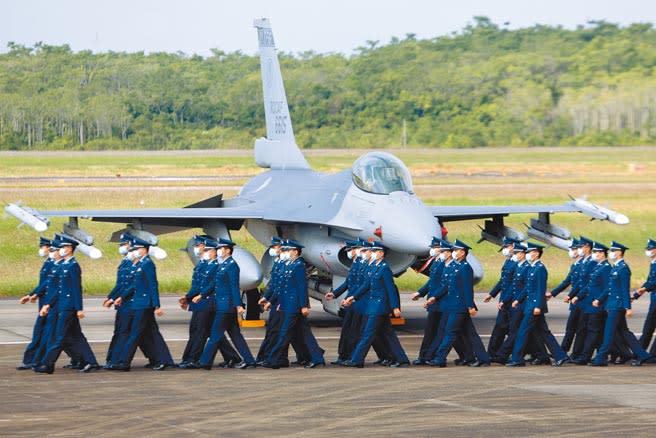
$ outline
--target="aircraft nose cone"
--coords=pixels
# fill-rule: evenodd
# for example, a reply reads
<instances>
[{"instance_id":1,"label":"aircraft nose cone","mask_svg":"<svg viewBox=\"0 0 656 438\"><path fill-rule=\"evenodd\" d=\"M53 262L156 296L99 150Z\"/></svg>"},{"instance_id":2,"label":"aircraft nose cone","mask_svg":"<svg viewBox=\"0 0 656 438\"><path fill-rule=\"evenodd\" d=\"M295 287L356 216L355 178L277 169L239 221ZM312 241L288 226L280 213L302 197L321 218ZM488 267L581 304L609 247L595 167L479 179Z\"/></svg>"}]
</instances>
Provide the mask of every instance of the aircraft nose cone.
<instances>
[{"instance_id":1,"label":"aircraft nose cone","mask_svg":"<svg viewBox=\"0 0 656 438\"><path fill-rule=\"evenodd\" d=\"M385 221L382 227L382 240L391 250L414 255L422 255L427 253L433 236L440 236L441 232L437 221L430 212L416 197L400 197L395 200L392 196L390 208L385 209L384 215Z\"/></svg>"}]
</instances>

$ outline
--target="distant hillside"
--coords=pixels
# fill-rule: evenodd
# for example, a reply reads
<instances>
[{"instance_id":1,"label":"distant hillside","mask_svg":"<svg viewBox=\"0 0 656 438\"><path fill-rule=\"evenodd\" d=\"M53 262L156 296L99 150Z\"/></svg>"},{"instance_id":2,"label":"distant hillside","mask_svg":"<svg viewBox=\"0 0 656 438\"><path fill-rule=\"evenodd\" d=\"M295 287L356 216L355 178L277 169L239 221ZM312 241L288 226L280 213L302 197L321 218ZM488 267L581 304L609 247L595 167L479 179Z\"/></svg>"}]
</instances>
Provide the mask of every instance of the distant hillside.
<instances>
[{"instance_id":1,"label":"distant hillside","mask_svg":"<svg viewBox=\"0 0 656 438\"><path fill-rule=\"evenodd\" d=\"M574 30L543 26L514 30L503 29L484 17L475 17L475 23L452 35L421 41L410 34L383 45L373 40L350 56L312 53L280 54L298 144L304 147L387 147L401 144L405 120L407 145L445 147L537 145L611 145L656 144L656 31L651 24L634 24L625 28L606 22L591 22ZM9 52L0 56L0 149L166 149L251 147L254 138L265 134L258 57L215 50L210 58L180 54L106 53L72 52L69 47L38 44L31 48L9 43Z\"/></svg>"}]
</instances>

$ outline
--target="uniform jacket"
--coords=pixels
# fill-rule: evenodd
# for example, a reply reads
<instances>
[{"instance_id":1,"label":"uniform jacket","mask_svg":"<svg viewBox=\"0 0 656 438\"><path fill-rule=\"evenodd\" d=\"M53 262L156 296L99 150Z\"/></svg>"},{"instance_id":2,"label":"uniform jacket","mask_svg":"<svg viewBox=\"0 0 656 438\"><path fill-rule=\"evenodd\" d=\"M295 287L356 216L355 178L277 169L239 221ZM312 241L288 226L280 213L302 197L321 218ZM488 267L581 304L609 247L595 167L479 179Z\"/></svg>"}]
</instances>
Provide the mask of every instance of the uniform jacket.
<instances>
[{"instance_id":1,"label":"uniform jacket","mask_svg":"<svg viewBox=\"0 0 656 438\"><path fill-rule=\"evenodd\" d=\"M645 288L647 292L656 292L656 261L652 261L650 264L650 268L648 276L645 282L641 287ZM656 293L651 293L650 299L650 303L656 303Z\"/></svg>"},{"instance_id":2,"label":"uniform jacket","mask_svg":"<svg viewBox=\"0 0 656 438\"><path fill-rule=\"evenodd\" d=\"M357 289L360 284L361 275L363 271L363 261L358 257L351 265L348 272L347 277L343 283L333 290L334 297L336 298L340 296L348 290L349 292L347 296Z\"/></svg>"},{"instance_id":3,"label":"uniform jacket","mask_svg":"<svg viewBox=\"0 0 656 438\"><path fill-rule=\"evenodd\" d=\"M307 290L306 267L304 259L301 256L292 261L284 264L281 281L276 298L277 299L280 310L286 313L298 313L304 307L309 307L309 299Z\"/></svg>"},{"instance_id":4,"label":"uniform jacket","mask_svg":"<svg viewBox=\"0 0 656 438\"><path fill-rule=\"evenodd\" d=\"M630 288L631 270L624 260L619 260L612 268L607 286L603 294L598 299L603 308L608 311L626 309L631 309Z\"/></svg>"},{"instance_id":5,"label":"uniform jacket","mask_svg":"<svg viewBox=\"0 0 656 438\"><path fill-rule=\"evenodd\" d=\"M81 270L79 265L73 256L67 260L63 260L59 262L57 271L58 277L58 285L55 292L49 297L49 301L44 304L50 304L51 307L55 307L60 311L74 310L79 311L83 310L82 299Z\"/></svg>"},{"instance_id":6,"label":"uniform jacket","mask_svg":"<svg viewBox=\"0 0 656 438\"><path fill-rule=\"evenodd\" d=\"M510 309L513 301L519 301L520 307L516 310L520 310L523 305L524 300L520 298L525 296L525 289L528 272L530 265L526 260L521 263L516 264L512 285L512 294L510 298L506 301L502 301L505 308Z\"/></svg>"},{"instance_id":7,"label":"uniform jacket","mask_svg":"<svg viewBox=\"0 0 656 438\"><path fill-rule=\"evenodd\" d=\"M535 308L541 309L542 314L548 313L548 309L546 297L548 272L542 261L538 259L533 265L527 263L526 278L526 283L522 293L519 296L519 301L524 303L524 314L532 314Z\"/></svg>"},{"instance_id":8,"label":"uniform jacket","mask_svg":"<svg viewBox=\"0 0 656 438\"><path fill-rule=\"evenodd\" d=\"M500 277L497 283L489 293L490 296L495 297L500 293L499 301L504 302L512 298L512 284L517 263L508 257L502 266Z\"/></svg>"},{"instance_id":9,"label":"uniform jacket","mask_svg":"<svg viewBox=\"0 0 656 438\"><path fill-rule=\"evenodd\" d=\"M382 259L379 263L375 263L370 266L371 271L367 282L363 284L353 296L357 301L362 300L367 302L363 312L367 315L388 315L394 308L400 308L400 303L396 288L393 279L393 275L388 263Z\"/></svg>"},{"instance_id":10,"label":"uniform jacket","mask_svg":"<svg viewBox=\"0 0 656 438\"><path fill-rule=\"evenodd\" d=\"M160 306L156 268L150 257L146 255L142 259L132 266L129 276L131 276L131 281L125 291L120 294L124 300L131 299L130 305L133 310L140 310L152 308L159 308Z\"/></svg>"},{"instance_id":11,"label":"uniform jacket","mask_svg":"<svg viewBox=\"0 0 656 438\"><path fill-rule=\"evenodd\" d=\"M596 265L590 276L586 286L576 295L582 303L582 310L586 313L600 313L604 310L600 307L596 307L592 306L592 302L600 298L605 291L609 281L610 273L612 268L610 264L606 259Z\"/></svg>"},{"instance_id":12,"label":"uniform jacket","mask_svg":"<svg viewBox=\"0 0 656 438\"><path fill-rule=\"evenodd\" d=\"M434 259L430 267L428 280L418 291L419 295L423 297L429 295L429 299L431 298L430 294L433 290L436 294L442 283L444 268L445 270L445 263L438 259ZM428 306L426 310L429 312L433 312L440 311L440 299L434 303Z\"/></svg>"},{"instance_id":13,"label":"uniform jacket","mask_svg":"<svg viewBox=\"0 0 656 438\"><path fill-rule=\"evenodd\" d=\"M568 274L562 282L551 291L552 296L556 297L556 296L567 288L574 285L576 283L581 265L581 261L577 260L571 264Z\"/></svg>"},{"instance_id":14,"label":"uniform jacket","mask_svg":"<svg viewBox=\"0 0 656 438\"><path fill-rule=\"evenodd\" d=\"M230 256L221 263L216 262L208 264L209 268L207 282L201 293L204 299L214 294L215 304L217 313L235 313L238 306L241 306L241 295L239 287L239 280L240 268L234 259Z\"/></svg>"},{"instance_id":15,"label":"uniform jacket","mask_svg":"<svg viewBox=\"0 0 656 438\"><path fill-rule=\"evenodd\" d=\"M454 261L448 265L447 272L446 282L443 283L440 290L435 296L438 299L443 299L442 311L449 313L467 312L469 308L475 308L473 285L473 270L466 260L460 262Z\"/></svg>"},{"instance_id":16,"label":"uniform jacket","mask_svg":"<svg viewBox=\"0 0 656 438\"><path fill-rule=\"evenodd\" d=\"M47 290L48 281L48 277L52 269L54 264L54 260L47 258L42 265L39 274L39 282L37 286L28 294L31 296L36 295L39 299L38 307L41 308L43 304L43 300L46 294Z\"/></svg>"}]
</instances>

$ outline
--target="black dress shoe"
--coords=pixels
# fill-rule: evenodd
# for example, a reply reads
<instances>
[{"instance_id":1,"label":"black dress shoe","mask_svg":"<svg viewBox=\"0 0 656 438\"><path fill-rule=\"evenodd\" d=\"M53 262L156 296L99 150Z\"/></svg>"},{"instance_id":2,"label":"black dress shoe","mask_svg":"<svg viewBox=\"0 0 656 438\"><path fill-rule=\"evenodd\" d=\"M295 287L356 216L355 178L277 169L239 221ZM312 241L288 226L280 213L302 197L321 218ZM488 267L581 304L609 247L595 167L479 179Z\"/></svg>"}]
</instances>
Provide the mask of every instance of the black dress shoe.
<instances>
[{"instance_id":1,"label":"black dress shoe","mask_svg":"<svg viewBox=\"0 0 656 438\"><path fill-rule=\"evenodd\" d=\"M121 371L126 372L130 371L130 367L129 365L121 364L112 364L110 369L116 371Z\"/></svg>"},{"instance_id":2,"label":"black dress shoe","mask_svg":"<svg viewBox=\"0 0 656 438\"><path fill-rule=\"evenodd\" d=\"M24 364L24 363L17 366L16 365L16 370L28 370L32 369L32 365L30 364Z\"/></svg>"},{"instance_id":3,"label":"black dress shoe","mask_svg":"<svg viewBox=\"0 0 656 438\"><path fill-rule=\"evenodd\" d=\"M446 366L447 366L445 362L439 362L435 360L432 360L427 362L428 365L433 367L446 368Z\"/></svg>"},{"instance_id":4,"label":"black dress shoe","mask_svg":"<svg viewBox=\"0 0 656 438\"><path fill-rule=\"evenodd\" d=\"M535 366L542 365L551 365L551 360L547 358L537 358L532 361L531 362L532 365L537 365Z\"/></svg>"},{"instance_id":5,"label":"black dress shoe","mask_svg":"<svg viewBox=\"0 0 656 438\"><path fill-rule=\"evenodd\" d=\"M61 367L64 369L76 369L74 368L78 365L76 364L71 362Z\"/></svg>"},{"instance_id":6,"label":"black dress shoe","mask_svg":"<svg viewBox=\"0 0 656 438\"><path fill-rule=\"evenodd\" d=\"M335 365L341 365L343 361L339 358L335 360L330 362L330 364Z\"/></svg>"},{"instance_id":7,"label":"black dress shoe","mask_svg":"<svg viewBox=\"0 0 656 438\"><path fill-rule=\"evenodd\" d=\"M325 362L315 362L309 361L305 366L305 368L310 369L316 368L320 366L324 367L326 366Z\"/></svg>"},{"instance_id":8,"label":"black dress shoe","mask_svg":"<svg viewBox=\"0 0 656 438\"><path fill-rule=\"evenodd\" d=\"M257 364L255 365L261 366L262 366L262 365L264 362L264 360L259 360L255 362Z\"/></svg>"},{"instance_id":9,"label":"black dress shoe","mask_svg":"<svg viewBox=\"0 0 656 438\"><path fill-rule=\"evenodd\" d=\"M475 361L469 364L470 367L486 367L490 366L490 362L486 362L478 360Z\"/></svg>"},{"instance_id":10,"label":"black dress shoe","mask_svg":"<svg viewBox=\"0 0 656 438\"><path fill-rule=\"evenodd\" d=\"M358 363L354 362L351 360L347 360L342 363L343 366L347 367L364 368L364 364L362 363Z\"/></svg>"},{"instance_id":11,"label":"black dress shoe","mask_svg":"<svg viewBox=\"0 0 656 438\"><path fill-rule=\"evenodd\" d=\"M156 365L152 363L148 363L143 366L143 367L149 369L149 368L151 369L155 367Z\"/></svg>"},{"instance_id":12,"label":"black dress shoe","mask_svg":"<svg viewBox=\"0 0 656 438\"><path fill-rule=\"evenodd\" d=\"M617 357L612 363L616 365L621 365L627 362L628 360L628 359L620 357Z\"/></svg>"},{"instance_id":13,"label":"black dress shoe","mask_svg":"<svg viewBox=\"0 0 656 438\"><path fill-rule=\"evenodd\" d=\"M293 361L289 364L293 365L304 366L310 362L303 360L295 360L297 361Z\"/></svg>"},{"instance_id":14,"label":"black dress shoe","mask_svg":"<svg viewBox=\"0 0 656 438\"><path fill-rule=\"evenodd\" d=\"M375 361L371 364L376 365L382 365L385 360L383 359L379 359Z\"/></svg>"},{"instance_id":15,"label":"black dress shoe","mask_svg":"<svg viewBox=\"0 0 656 438\"><path fill-rule=\"evenodd\" d=\"M525 362L520 362L510 361L506 363L505 366L510 367L523 367L526 365Z\"/></svg>"},{"instance_id":16,"label":"black dress shoe","mask_svg":"<svg viewBox=\"0 0 656 438\"><path fill-rule=\"evenodd\" d=\"M631 366L642 366L643 362L642 360L636 359L631 361Z\"/></svg>"},{"instance_id":17,"label":"black dress shoe","mask_svg":"<svg viewBox=\"0 0 656 438\"><path fill-rule=\"evenodd\" d=\"M591 361L588 365L588 366L599 367L606 367L608 366L608 362L601 362Z\"/></svg>"},{"instance_id":18,"label":"black dress shoe","mask_svg":"<svg viewBox=\"0 0 656 438\"><path fill-rule=\"evenodd\" d=\"M39 373L53 374L54 370L54 366L51 366L43 364L44 365L40 365L34 368L34 372Z\"/></svg>"},{"instance_id":19,"label":"black dress shoe","mask_svg":"<svg viewBox=\"0 0 656 438\"><path fill-rule=\"evenodd\" d=\"M258 365L254 362L248 363L244 362L234 368L241 369L256 368L257 366Z\"/></svg>"},{"instance_id":20,"label":"black dress shoe","mask_svg":"<svg viewBox=\"0 0 656 438\"><path fill-rule=\"evenodd\" d=\"M101 366L97 364L88 364L80 370L80 372L87 373L101 369Z\"/></svg>"},{"instance_id":21,"label":"black dress shoe","mask_svg":"<svg viewBox=\"0 0 656 438\"><path fill-rule=\"evenodd\" d=\"M427 365L427 361L423 359L418 359L420 358L416 359L412 362L412 365L419 366L423 366Z\"/></svg>"},{"instance_id":22,"label":"black dress shoe","mask_svg":"<svg viewBox=\"0 0 656 438\"><path fill-rule=\"evenodd\" d=\"M553 366L556 367L561 367L565 365L566 364L571 363L571 359L570 358L566 356L566 357L561 359L554 362Z\"/></svg>"},{"instance_id":23,"label":"black dress shoe","mask_svg":"<svg viewBox=\"0 0 656 438\"><path fill-rule=\"evenodd\" d=\"M279 369L280 367L280 365L271 363L267 361L264 361L261 366L265 368L274 369Z\"/></svg>"},{"instance_id":24,"label":"black dress shoe","mask_svg":"<svg viewBox=\"0 0 656 438\"><path fill-rule=\"evenodd\" d=\"M497 363L503 365L505 365L507 361L505 359L497 357L492 357L491 360L491 362Z\"/></svg>"},{"instance_id":25,"label":"black dress shoe","mask_svg":"<svg viewBox=\"0 0 656 438\"><path fill-rule=\"evenodd\" d=\"M216 365L220 368L233 368L242 361L237 361L230 359L232 360L224 361Z\"/></svg>"},{"instance_id":26,"label":"black dress shoe","mask_svg":"<svg viewBox=\"0 0 656 438\"><path fill-rule=\"evenodd\" d=\"M166 369L169 365L167 364L159 364L152 367L153 372L154 371L162 371Z\"/></svg>"},{"instance_id":27,"label":"black dress shoe","mask_svg":"<svg viewBox=\"0 0 656 438\"><path fill-rule=\"evenodd\" d=\"M190 362L182 362L184 363L179 363L177 367L181 369L196 369L194 363Z\"/></svg>"},{"instance_id":28,"label":"black dress shoe","mask_svg":"<svg viewBox=\"0 0 656 438\"><path fill-rule=\"evenodd\" d=\"M410 366L410 362L394 362L390 364L389 367L396 368L401 368L408 367Z\"/></svg>"},{"instance_id":29,"label":"black dress shoe","mask_svg":"<svg viewBox=\"0 0 656 438\"><path fill-rule=\"evenodd\" d=\"M383 360L377 365L382 366L390 366L393 362L387 359Z\"/></svg>"}]
</instances>

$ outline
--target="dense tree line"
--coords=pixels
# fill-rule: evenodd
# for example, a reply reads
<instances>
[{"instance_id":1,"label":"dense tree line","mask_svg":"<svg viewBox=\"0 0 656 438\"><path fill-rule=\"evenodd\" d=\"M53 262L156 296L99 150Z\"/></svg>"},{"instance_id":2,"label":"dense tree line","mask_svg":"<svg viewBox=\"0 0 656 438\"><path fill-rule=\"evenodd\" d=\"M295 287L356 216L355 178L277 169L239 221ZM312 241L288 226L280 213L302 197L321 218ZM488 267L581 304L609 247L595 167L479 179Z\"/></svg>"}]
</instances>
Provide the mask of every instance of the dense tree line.
<instances>
[{"instance_id":1,"label":"dense tree line","mask_svg":"<svg viewBox=\"0 0 656 438\"><path fill-rule=\"evenodd\" d=\"M280 54L298 144L304 147L387 147L401 144L405 124L408 145L459 147L498 145L581 145L656 144L656 31L651 24L635 24L625 27L606 22L591 22L574 30L539 25L511 31L483 17L474 17L474 23L451 35L418 41L412 33L384 44L370 40L351 55L310 53ZM250 147L254 138L265 134L258 58L238 52L228 53L215 49L209 57L174 53L95 53L39 43L31 47L9 43L8 52L0 55L0 149L102 149L141 148L148 149Z\"/></svg>"}]
</instances>

